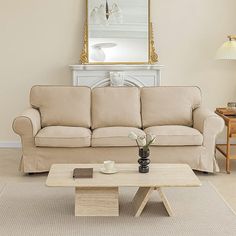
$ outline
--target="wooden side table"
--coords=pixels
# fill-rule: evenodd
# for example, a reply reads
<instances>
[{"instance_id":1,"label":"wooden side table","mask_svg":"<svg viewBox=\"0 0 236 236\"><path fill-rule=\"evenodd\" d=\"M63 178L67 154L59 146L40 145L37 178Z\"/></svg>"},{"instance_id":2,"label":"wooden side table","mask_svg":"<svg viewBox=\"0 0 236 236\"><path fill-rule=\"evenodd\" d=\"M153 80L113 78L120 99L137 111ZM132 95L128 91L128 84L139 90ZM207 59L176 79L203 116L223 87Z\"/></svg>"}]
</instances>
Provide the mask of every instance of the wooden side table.
<instances>
[{"instance_id":1,"label":"wooden side table","mask_svg":"<svg viewBox=\"0 0 236 236\"><path fill-rule=\"evenodd\" d=\"M232 146L236 146L236 144L231 144L231 138L236 138L236 112L235 115L227 115L220 112L218 111L221 109L218 109L214 112L218 115L224 119L226 127L227 127L227 140L226 144L222 144L216 145L216 149L224 155L226 159L226 171L229 175L230 173L230 160L232 159L236 159L236 152L234 155L231 147Z\"/></svg>"}]
</instances>

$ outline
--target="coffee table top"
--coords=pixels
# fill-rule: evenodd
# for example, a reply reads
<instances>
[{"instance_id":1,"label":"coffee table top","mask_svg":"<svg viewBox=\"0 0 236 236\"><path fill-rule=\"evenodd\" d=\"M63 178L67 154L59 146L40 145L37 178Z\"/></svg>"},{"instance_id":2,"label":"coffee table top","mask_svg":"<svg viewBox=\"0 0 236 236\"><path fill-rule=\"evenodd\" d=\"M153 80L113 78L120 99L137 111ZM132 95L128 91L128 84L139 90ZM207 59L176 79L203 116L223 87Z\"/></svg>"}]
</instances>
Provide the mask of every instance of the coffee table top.
<instances>
[{"instance_id":1,"label":"coffee table top","mask_svg":"<svg viewBox=\"0 0 236 236\"><path fill-rule=\"evenodd\" d=\"M201 186L201 182L188 165L184 164L150 164L150 172L146 174L138 173L138 164L116 164L116 166L118 173L109 175L101 173L100 174L100 170L103 165L101 164L55 164L51 167L46 183L47 186L60 187L186 187L190 187ZM72 174L74 168L94 168L93 178L85 179L73 179Z\"/></svg>"}]
</instances>

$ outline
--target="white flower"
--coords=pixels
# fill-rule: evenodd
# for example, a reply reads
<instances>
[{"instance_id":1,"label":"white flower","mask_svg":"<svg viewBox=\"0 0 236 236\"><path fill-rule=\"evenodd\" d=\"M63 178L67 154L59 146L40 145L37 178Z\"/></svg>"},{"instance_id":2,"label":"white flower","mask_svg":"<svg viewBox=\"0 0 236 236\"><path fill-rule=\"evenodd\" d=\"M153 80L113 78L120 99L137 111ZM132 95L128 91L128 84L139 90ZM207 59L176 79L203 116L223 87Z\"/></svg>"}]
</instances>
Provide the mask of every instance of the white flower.
<instances>
[{"instance_id":1,"label":"white flower","mask_svg":"<svg viewBox=\"0 0 236 236\"><path fill-rule=\"evenodd\" d=\"M142 135L144 136L138 136L137 141L139 146L144 147L146 144L146 136Z\"/></svg>"},{"instance_id":2,"label":"white flower","mask_svg":"<svg viewBox=\"0 0 236 236\"><path fill-rule=\"evenodd\" d=\"M137 140L138 136L133 132L130 132L128 136L131 140Z\"/></svg>"},{"instance_id":3,"label":"white flower","mask_svg":"<svg viewBox=\"0 0 236 236\"><path fill-rule=\"evenodd\" d=\"M156 139L156 135L155 135L148 133L147 136L146 141L147 139L147 144L151 144L154 143Z\"/></svg>"}]
</instances>

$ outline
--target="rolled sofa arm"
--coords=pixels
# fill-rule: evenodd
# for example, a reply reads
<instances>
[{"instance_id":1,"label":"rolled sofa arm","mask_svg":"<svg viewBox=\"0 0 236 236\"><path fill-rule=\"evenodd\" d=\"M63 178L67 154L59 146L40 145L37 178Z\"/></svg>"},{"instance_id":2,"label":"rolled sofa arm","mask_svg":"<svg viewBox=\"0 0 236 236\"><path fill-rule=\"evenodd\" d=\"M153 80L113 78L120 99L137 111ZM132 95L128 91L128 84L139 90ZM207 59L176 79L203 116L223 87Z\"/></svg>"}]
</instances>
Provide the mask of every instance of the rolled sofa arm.
<instances>
[{"instance_id":1,"label":"rolled sofa arm","mask_svg":"<svg viewBox=\"0 0 236 236\"><path fill-rule=\"evenodd\" d=\"M215 158L215 150L216 138L218 134L222 131L224 127L224 123L223 119L210 110L205 108L200 107L196 109L195 109L193 113L193 128L194 128L200 131L203 135L203 147L205 147L205 151L203 151L202 155L201 164L206 166L213 172L219 172L219 167Z\"/></svg>"},{"instance_id":2,"label":"rolled sofa arm","mask_svg":"<svg viewBox=\"0 0 236 236\"><path fill-rule=\"evenodd\" d=\"M224 120L213 112L206 108L200 107L193 111L193 128L194 128L200 131L203 135L204 136L212 135L216 135L223 131L224 127Z\"/></svg>"},{"instance_id":3,"label":"rolled sofa arm","mask_svg":"<svg viewBox=\"0 0 236 236\"><path fill-rule=\"evenodd\" d=\"M40 114L38 110L31 108L21 114L19 117L15 118L15 121L14 119L12 127L14 131L14 132L21 136L34 137L38 132L41 128L41 123Z\"/></svg>"}]
</instances>

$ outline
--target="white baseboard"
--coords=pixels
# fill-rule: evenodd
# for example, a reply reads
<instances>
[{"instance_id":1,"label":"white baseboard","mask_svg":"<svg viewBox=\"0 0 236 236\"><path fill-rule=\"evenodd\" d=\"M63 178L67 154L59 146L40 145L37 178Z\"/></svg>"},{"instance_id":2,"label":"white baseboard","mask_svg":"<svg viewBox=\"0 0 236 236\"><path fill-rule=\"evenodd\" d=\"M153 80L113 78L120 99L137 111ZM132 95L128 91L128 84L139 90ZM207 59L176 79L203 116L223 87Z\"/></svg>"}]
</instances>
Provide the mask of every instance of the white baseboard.
<instances>
[{"instance_id":1,"label":"white baseboard","mask_svg":"<svg viewBox=\"0 0 236 236\"><path fill-rule=\"evenodd\" d=\"M21 142L19 141L0 141L0 148L21 148Z\"/></svg>"}]
</instances>

